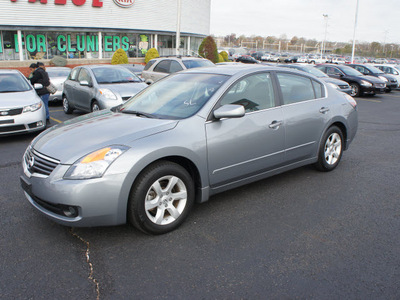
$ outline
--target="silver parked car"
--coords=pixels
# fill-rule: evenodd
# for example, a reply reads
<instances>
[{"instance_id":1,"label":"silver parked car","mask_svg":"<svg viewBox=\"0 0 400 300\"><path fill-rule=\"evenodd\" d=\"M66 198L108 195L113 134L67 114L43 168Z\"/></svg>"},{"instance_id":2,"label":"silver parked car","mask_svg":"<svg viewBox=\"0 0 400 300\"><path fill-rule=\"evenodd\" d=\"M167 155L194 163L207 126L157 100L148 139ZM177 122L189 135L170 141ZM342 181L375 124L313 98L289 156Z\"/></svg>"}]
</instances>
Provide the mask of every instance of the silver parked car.
<instances>
[{"instance_id":1,"label":"silver parked car","mask_svg":"<svg viewBox=\"0 0 400 300\"><path fill-rule=\"evenodd\" d=\"M187 216L195 201L204 202L212 195L301 166L313 164L321 171L331 171L337 167L344 151L348 148L356 133L358 124L356 103L352 97L340 92L315 77L299 71L274 67L247 65L227 65L216 67L187 70L171 75L155 83L119 107L82 116L53 127L35 139L26 150L23 160L23 172L21 183L28 201L43 214L55 221L68 226L98 226L124 224L128 220L137 228L147 233L160 234L176 229Z\"/></svg>"},{"instance_id":2,"label":"silver parked car","mask_svg":"<svg viewBox=\"0 0 400 300\"><path fill-rule=\"evenodd\" d=\"M0 135L18 134L43 130L46 126L46 117L45 108L43 103L30 83L23 74L16 70L10 70L4 69L0 71Z\"/></svg>"},{"instance_id":3,"label":"silver parked car","mask_svg":"<svg viewBox=\"0 0 400 300\"><path fill-rule=\"evenodd\" d=\"M350 85L346 82L342 80L330 77L326 74L312 65L296 64L286 64L284 65L279 65L280 67L284 67L291 68L303 71L311 74L315 76L329 84L338 90L342 92L344 92L350 95L352 92Z\"/></svg>"},{"instance_id":4,"label":"silver parked car","mask_svg":"<svg viewBox=\"0 0 400 300\"><path fill-rule=\"evenodd\" d=\"M58 91L54 94L50 94L49 99L49 101L60 101L62 100L63 90L64 83L71 71L71 68L67 67L47 67L46 70L49 76L49 78L52 84L54 84Z\"/></svg>"},{"instance_id":5,"label":"silver parked car","mask_svg":"<svg viewBox=\"0 0 400 300\"><path fill-rule=\"evenodd\" d=\"M108 109L121 104L146 87L148 86L133 73L122 66L114 65L89 65L85 66L80 66L73 69L64 84L63 99L63 109L66 114L70 114L75 108L86 112L90 112L104 109Z\"/></svg>"},{"instance_id":6,"label":"silver parked car","mask_svg":"<svg viewBox=\"0 0 400 300\"><path fill-rule=\"evenodd\" d=\"M214 63L207 59L198 57L183 57L179 56L177 57L161 57L153 59L148 62L143 70L141 75L143 79L147 84L151 84L173 73L192 68L207 67L214 66Z\"/></svg>"}]
</instances>

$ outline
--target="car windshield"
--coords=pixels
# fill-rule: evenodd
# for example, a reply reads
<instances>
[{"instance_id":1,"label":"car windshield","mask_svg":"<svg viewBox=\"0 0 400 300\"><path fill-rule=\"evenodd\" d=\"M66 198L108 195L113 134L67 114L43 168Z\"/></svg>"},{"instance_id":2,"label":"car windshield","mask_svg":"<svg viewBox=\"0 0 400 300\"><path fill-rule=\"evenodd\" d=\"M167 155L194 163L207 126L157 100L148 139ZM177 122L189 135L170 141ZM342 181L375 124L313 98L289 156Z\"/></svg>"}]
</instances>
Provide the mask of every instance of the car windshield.
<instances>
[{"instance_id":1,"label":"car windshield","mask_svg":"<svg viewBox=\"0 0 400 300\"><path fill-rule=\"evenodd\" d=\"M347 75L352 76L364 76L363 74L356 70L351 67L344 66L339 69Z\"/></svg>"},{"instance_id":2,"label":"car windshield","mask_svg":"<svg viewBox=\"0 0 400 300\"><path fill-rule=\"evenodd\" d=\"M368 66L368 68L371 72L379 74L383 74L385 73L381 70L373 66Z\"/></svg>"},{"instance_id":3,"label":"car windshield","mask_svg":"<svg viewBox=\"0 0 400 300\"><path fill-rule=\"evenodd\" d=\"M183 119L191 116L198 112L203 106L229 77L224 75L206 74L174 74L151 85L126 103L120 108L120 112L127 113L131 113L148 117L150 116L155 118L166 119Z\"/></svg>"},{"instance_id":4,"label":"car windshield","mask_svg":"<svg viewBox=\"0 0 400 300\"><path fill-rule=\"evenodd\" d=\"M200 67L207 67L215 65L210 61L205 59L198 60L183 60L182 62L185 66L188 69Z\"/></svg>"},{"instance_id":5,"label":"car windshield","mask_svg":"<svg viewBox=\"0 0 400 300\"><path fill-rule=\"evenodd\" d=\"M71 70L65 69L51 69L47 68L46 70L50 78L51 77L67 77L69 75L70 71Z\"/></svg>"},{"instance_id":6,"label":"car windshield","mask_svg":"<svg viewBox=\"0 0 400 300\"><path fill-rule=\"evenodd\" d=\"M113 68L103 67L99 67L101 68L93 68L92 70L95 76L96 80L99 84L105 84L122 83L137 82L141 82L141 80L133 73L127 69L123 67Z\"/></svg>"},{"instance_id":7,"label":"car windshield","mask_svg":"<svg viewBox=\"0 0 400 300\"><path fill-rule=\"evenodd\" d=\"M22 92L28 91L32 89L32 88L27 81L22 78L21 75L17 74L0 74L0 93Z\"/></svg>"}]
</instances>

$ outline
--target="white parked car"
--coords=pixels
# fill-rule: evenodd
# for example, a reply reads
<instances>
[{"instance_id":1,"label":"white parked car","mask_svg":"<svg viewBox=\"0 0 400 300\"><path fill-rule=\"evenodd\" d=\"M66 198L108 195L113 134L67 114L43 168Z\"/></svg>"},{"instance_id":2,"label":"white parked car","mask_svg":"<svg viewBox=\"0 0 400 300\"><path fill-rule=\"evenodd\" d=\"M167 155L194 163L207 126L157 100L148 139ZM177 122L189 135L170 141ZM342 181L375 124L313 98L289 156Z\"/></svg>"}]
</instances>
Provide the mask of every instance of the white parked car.
<instances>
[{"instance_id":1,"label":"white parked car","mask_svg":"<svg viewBox=\"0 0 400 300\"><path fill-rule=\"evenodd\" d=\"M384 64L373 64L373 66L374 66L382 71L386 74L388 74L396 78L399 83L400 83L400 65Z\"/></svg>"},{"instance_id":2,"label":"white parked car","mask_svg":"<svg viewBox=\"0 0 400 300\"><path fill-rule=\"evenodd\" d=\"M46 70L49 76L51 83L55 85L57 89L57 92L53 94L50 94L49 99L49 101L62 101L63 89L64 83L71 71L71 68L65 67L47 67Z\"/></svg>"},{"instance_id":3,"label":"white parked car","mask_svg":"<svg viewBox=\"0 0 400 300\"><path fill-rule=\"evenodd\" d=\"M326 56L315 55L310 57L309 58L308 62L312 64L318 64L327 63L329 62L329 58Z\"/></svg>"},{"instance_id":4,"label":"white parked car","mask_svg":"<svg viewBox=\"0 0 400 300\"><path fill-rule=\"evenodd\" d=\"M46 116L44 104L30 83L20 71L4 69L0 71L0 136L5 135L24 133L43 130L46 126ZM43 86L39 84L41 88Z\"/></svg>"}]
</instances>

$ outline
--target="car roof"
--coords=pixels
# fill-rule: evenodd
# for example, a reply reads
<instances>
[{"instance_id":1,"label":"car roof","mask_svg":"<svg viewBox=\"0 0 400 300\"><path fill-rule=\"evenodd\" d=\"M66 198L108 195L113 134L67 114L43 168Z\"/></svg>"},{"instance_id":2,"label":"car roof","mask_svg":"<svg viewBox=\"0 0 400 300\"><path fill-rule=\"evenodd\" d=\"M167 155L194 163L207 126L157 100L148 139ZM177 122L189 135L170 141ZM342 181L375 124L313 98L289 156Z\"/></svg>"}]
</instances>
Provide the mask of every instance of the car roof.
<instances>
[{"instance_id":1,"label":"car roof","mask_svg":"<svg viewBox=\"0 0 400 300\"><path fill-rule=\"evenodd\" d=\"M11 69L0 69L0 74L8 74L12 73L16 74L20 74L21 73L17 70Z\"/></svg>"},{"instance_id":2,"label":"car roof","mask_svg":"<svg viewBox=\"0 0 400 300\"><path fill-rule=\"evenodd\" d=\"M230 64L228 65L221 65L208 67L194 68L181 71L178 73L193 73L214 74L232 76L237 74L240 75L260 71L267 71L265 70L274 71L282 71L284 68L280 67L258 64ZM302 75L307 74L295 69L291 69L290 72L294 72L298 73ZM289 69L284 69L287 71Z\"/></svg>"},{"instance_id":3,"label":"car roof","mask_svg":"<svg viewBox=\"0 0 400 300\"><path fill-rule=\"evenodd\" d=\"M78 67L83 67L91 69L102 68L123 68L123 66L117 65L101 64L97 64L93 65L83 65Z\"/></svg>"}]
</instances>

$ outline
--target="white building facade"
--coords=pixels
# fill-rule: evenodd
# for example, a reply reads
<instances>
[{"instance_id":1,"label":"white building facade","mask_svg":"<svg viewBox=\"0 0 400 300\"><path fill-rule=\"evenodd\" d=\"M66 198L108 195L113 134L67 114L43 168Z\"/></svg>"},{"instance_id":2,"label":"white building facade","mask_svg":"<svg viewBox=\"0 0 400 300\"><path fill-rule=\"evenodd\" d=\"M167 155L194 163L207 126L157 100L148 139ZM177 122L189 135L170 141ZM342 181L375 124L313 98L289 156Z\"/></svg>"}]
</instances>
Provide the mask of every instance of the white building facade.
<instances>
[{"instance_id":1,"label":"white building facade","mask_svg":"<svg viewBox=\"0 0 400 300\"><path fill-rule=\"evenodd\" d=\"M180 32L179 54L192 55L197 54L198 48L204 37L210 34L210 0L36 0L1 0L0 9L0 61L19 61L51 59L55 56L62 56L69 59L99 59L111 57L116 50L120 48L126 51L128 57L137 58L144 57L148 49L155 47L161 55L174 55L176 50L176 33Z\"/></svg>"}]
</instances>

